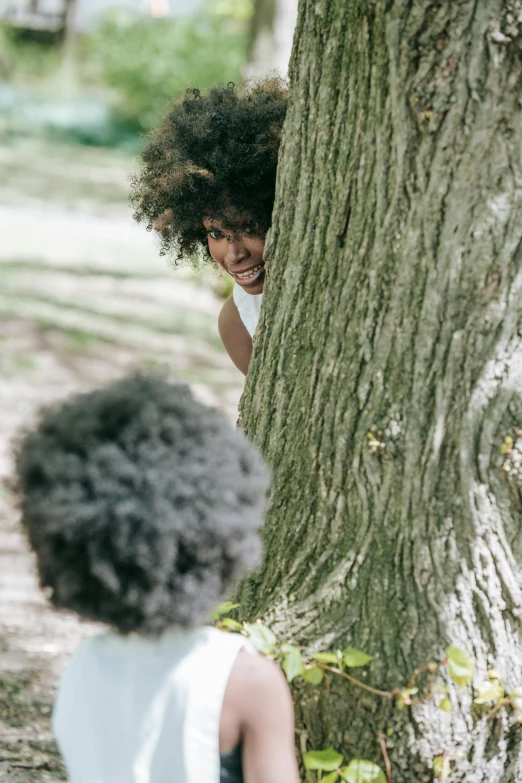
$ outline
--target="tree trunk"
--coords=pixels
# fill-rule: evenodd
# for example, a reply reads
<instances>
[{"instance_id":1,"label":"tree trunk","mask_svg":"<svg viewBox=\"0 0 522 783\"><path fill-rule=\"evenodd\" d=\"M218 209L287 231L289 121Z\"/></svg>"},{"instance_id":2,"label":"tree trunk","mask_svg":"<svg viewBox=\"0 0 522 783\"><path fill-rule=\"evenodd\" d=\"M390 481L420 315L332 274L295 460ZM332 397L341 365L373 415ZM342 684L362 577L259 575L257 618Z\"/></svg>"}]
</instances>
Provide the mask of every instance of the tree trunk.
<instances>
[{"instance_id":1,"label":"tree trunk","mask_svg":"<svg viewBox=\"0 0 522 783\"><path fill-rule=\"evenodd\" d=\"M255 0L250 35L250 51L245 76L250 77L266 76L275 70L283 76L287 75L297 12L297 0Z\"/></svg>"},{"instance_id":2,"label":"tree trunk","mask_svg":"<svg viewBox=\"0 0 522 783\"><path fill-rule=\"evenodd\" d=\"M478 684L492 665L500 671L508 691L522 683L522 108L522 5L520 0L349 0L301 0L291 69L292 91L284 136L273 225L267 247L269 271L259 331L241 408L242 426L274 467L275 483L265 531L266 565L239 592L245 618L263 617L280 637L314 650L352 645L376 655L364 681L387 690L406 683L414 668L442 658L448 643L465 649L476 661ZM295 691L298 721L310 748L333 746L350 757L367 758L384 766L376 735L386 735L394 783L432 782L434 756L454 757L450 781L509 783L522 780L521 730L507 708L488 718L489 708L473 705L471 689L450 688L454 711L445 714L431 701L404 710L333 678L329 695L323 686L297 685Z\"/></svg>"},{"instance_id":3,"label":"tree trunk","mask_svg":"<svg viewBox=\"0 0 522 783\"><path fill-rule=\"evenodd\" d=\"M69 89L74 89L77 83L77 42L76 19L78 0L65 0L64 9L63 34L63 46L61 67L62 77L62 84L66 85Z\"/></svg>"}]
</instances>

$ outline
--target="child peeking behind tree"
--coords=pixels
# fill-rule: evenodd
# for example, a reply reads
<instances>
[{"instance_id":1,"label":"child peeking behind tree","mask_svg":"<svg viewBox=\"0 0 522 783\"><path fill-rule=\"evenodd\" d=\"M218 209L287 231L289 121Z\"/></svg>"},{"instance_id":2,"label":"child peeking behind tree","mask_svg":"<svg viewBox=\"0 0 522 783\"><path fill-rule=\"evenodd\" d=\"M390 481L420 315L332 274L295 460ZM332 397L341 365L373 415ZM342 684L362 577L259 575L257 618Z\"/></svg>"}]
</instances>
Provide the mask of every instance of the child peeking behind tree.
<instances>
[{"instance_id":1,"label":"child peeking behind tree","mask_svg":"<svg viewBox=\"0 0 522 783\"><path fill-rule=\"evenodd\" d=\"M75 397L43 414L36 430L23 438L16 454L18 489L23 524L36 555L41 585L49 592L53 605L109 626L108 632L82 641L61 682L53 717L54 730L68 769L70 783L295 783L298 779L294 748L293 708L287 684L277 665L253 651L244 637L203 626L214 607L227 597L235 582L258 562L260 554L259 532L270 478L260 457L240 431L230 426L222 415L196 402L186 386L170 384L158 377L133 376L100 390Z\"/></svg>"},{"instance_id":2,"label":"child peeking behind tree","mask_svg":"<svg viewBox=\"0 0 522 783\"><path fill-rule=\"evenodd\" d=\"M216 85L206 93L193 88L170 106L158 128L150 134L141 157L141 170L134 180L132 198L136 210L135 217L160 234L163 252L190 261L206 258L222 268L234 281L233 295L225 302L219 318L219 331L226 349L236 366L246 374L252 353L252 339L258 322L265 279L265 237L271 224L275 195L277 165L283 125L287 108L287 87L280 78L272 78L240 87L233 85Z\"/></svg>"}]
</instances>

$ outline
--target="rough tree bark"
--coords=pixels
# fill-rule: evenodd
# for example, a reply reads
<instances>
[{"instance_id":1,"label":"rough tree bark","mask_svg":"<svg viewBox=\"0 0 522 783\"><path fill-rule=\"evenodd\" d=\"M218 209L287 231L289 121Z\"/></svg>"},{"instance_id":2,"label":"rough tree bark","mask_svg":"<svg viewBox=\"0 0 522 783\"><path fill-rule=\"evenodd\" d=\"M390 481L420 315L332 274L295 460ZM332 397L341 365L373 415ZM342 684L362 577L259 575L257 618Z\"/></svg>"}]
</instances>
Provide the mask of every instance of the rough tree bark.
<instances>
[{"instance_id":1,"label":"rough tree bark","mask_svg":"<svg viewBox=\"0 0 522 783\"><path fill-rule=\"evenodd\" d=\"M267 522L265 566L240 591L244 616L264 617L281 637L313 650L351 645L377 655L365 681L387 689L405 683L414 668L440 658L447 643L462 647L476 659L478 682L492 664L504 675L507 690L522 683L522 481L520 433L522 420L522 0L301 0L291 67L292 91L282 150L273 226L267 247L269 271L259 331L241 408L242 425L275 469L275 485ZM470 690L452 693L454 712L445 714L431 703L402 710L333 679L331 692L305 685L295 689L299 726L307 732L309 747L335 746L349 757L365 757L383 765L376 733L386 733L394 783L433 781L432 759L438 755L457 756L449 781L505 783L522 780L521 730L503 709L490 719L472 701ZM500 454L506 436L515 441L508 453Z\"/></svg>"}]
</instances>

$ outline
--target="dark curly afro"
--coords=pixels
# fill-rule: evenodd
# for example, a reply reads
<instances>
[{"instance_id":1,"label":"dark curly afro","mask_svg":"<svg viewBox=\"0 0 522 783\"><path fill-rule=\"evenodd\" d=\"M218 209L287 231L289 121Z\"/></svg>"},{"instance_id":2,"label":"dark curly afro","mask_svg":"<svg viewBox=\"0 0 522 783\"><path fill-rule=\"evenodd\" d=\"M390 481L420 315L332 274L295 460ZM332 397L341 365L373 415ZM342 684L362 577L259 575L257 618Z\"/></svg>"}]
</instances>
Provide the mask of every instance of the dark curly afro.
<instances>
[{"instance_id":1,"label":"dark curly afro","mask_svg":"<svg viewBox=\"0 0 522 783\"><path fill-rule=\"evenodd\" d=\"M55 409L45 411L35 431L23 437L16 451L17 485L23 525L36 554L41 586L49 589L53 605L110 625L120 633L157 634L172 626L195 627L208 619L211 611L226 596L236 580L257 564L261 550L257 531L261 525L269 481L263 461L241 432L231 426L221 414L196 402L187 386L171 384L157 376L132 376L100 390L75 397Z\"/></svg>"},{"instance_id":2,"label":"dark curly afro","mask_svg":"<svg viewBox=\"0 0 522 783\"><path fill-rule=\"evenodd\" d=\"M184 98L172 104L157 130L153 131L142 153L140 171L132 180L131 200L135 208L135 218L161 234L161 254L170 253L177 262L182 257L195 261L208 255L205 229L202 222L205 217L216 219L233 232L264 236L270 226L275 194L276 173L281 134L287 106L287 87L280 78L273 78L238 88L234 84L213 86L205 95L195 89L188 90Z\"/></svg>"}]
</instances>

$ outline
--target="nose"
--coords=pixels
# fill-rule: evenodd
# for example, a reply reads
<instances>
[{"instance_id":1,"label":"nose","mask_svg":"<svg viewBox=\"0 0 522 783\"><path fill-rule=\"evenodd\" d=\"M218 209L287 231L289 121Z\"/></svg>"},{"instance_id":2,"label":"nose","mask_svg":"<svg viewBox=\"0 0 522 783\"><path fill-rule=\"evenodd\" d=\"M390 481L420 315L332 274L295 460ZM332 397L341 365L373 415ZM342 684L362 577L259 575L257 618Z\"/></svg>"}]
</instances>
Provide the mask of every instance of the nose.
<instances>
[{"instance_id":1,"label":"nose","mask_svg":"<svg viewBox=\"0 0 522 783\"><path fill-rule=\"evenodd\" d=\"M225 262L229 265L234 265L239 263L250 256L250 254L246 247L240 242L233 240L228 242L227 252L225 258Z\"/></svg>"}]
</instances>

